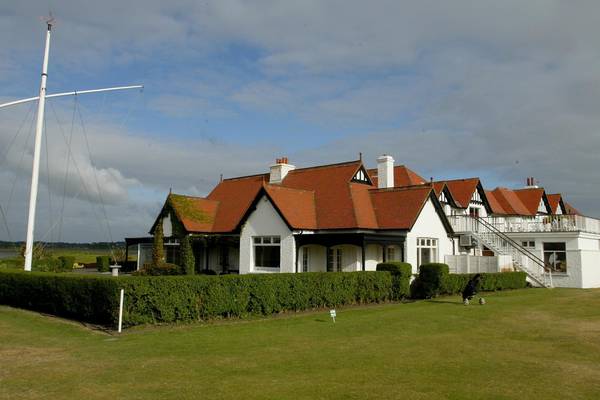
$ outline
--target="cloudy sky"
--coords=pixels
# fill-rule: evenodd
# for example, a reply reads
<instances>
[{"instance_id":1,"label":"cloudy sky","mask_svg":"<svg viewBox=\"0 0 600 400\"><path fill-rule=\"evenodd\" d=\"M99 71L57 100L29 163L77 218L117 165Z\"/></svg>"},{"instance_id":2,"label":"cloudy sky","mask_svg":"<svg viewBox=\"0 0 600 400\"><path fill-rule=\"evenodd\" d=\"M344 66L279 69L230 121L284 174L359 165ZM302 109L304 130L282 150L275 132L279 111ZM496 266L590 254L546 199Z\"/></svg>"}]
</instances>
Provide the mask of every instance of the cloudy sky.
<instances>
[{"instance_id":1,"label":"cloudy sky","mask_svg":"<svg viewBox=\"0 0 600 400\"><path fill-rule=\"evenodd\" d=\"M170 188L179 193L206 195L222 175L228 177L264 172L276 157L287 156L297 167L356 159L361 151L367 164L374 167L376 155L388 153L429 179L481 176L486 187L522 187L526 176L534 176L548 192L560 192L575 206L588 215L600 216L600 45L600 1L360 1L308 0L298 1L238 0L34 1L4 0L0 5L0 102L37 95L45 31L41 18L50 8L58 21L52 33L48 93L141 83L146 90L49 100L46 116L46 141L42 147L42 168L37 236L38 240L99 241L145 235ZM0 110L0 204L7 215L8 229L0 219L0 239L23 240L32 156L32 106L25 105ZM74 153L67 163L68 141Z\"/></svg>"}]
</instances>

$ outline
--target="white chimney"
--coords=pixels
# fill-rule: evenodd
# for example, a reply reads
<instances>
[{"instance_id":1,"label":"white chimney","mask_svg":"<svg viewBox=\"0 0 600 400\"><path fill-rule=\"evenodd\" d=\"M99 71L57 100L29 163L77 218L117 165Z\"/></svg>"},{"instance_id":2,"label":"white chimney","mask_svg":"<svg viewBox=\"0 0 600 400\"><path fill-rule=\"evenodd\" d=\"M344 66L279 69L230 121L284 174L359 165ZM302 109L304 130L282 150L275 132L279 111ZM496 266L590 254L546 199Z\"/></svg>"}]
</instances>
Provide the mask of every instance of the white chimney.
<instances>
[{"instance_id":1,"label":"white chimney","mask_svg":"<svg viewBox=\"0 0 600 400\"><path fill-rule=\"evenodd\" d=\"M394 187L394 159L390 156L385 154L377 158L378 188L390 188Z\"/></svg>"},{"instance_id":2,"label":"white chimney","mask_svg":"<svg viewBox=\"0 0 600 400\"><path fill-rule=\"evenodd\" d=\"M280 184L284 179L288 173L290 171L295 169L295 166L288 163L288 157L277 158L275 164L270 167L270 173L269 184Z\"/></svg>"}]
</instances>

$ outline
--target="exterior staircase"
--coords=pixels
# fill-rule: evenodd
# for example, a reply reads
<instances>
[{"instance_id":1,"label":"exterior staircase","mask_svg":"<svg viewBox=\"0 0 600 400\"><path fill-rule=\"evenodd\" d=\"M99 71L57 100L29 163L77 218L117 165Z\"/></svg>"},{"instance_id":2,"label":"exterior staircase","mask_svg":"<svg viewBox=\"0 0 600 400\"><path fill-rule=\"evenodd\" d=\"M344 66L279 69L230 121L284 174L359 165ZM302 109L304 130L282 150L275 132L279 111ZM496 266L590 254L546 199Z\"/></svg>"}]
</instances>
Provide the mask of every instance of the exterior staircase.
<instances>
[{"instance_id":1,"label":"exterior staircase","mask_svg":"<svg viewBox=\"0 0 600 400\"><path fill-rule=\"evenodd\" d=\"M464 235L470 235L480 244L492 250L495 254L511 256L514 267L526 273L531 281L542 287L553 288L552 273L546 270L544 261L527 249L483 219L475 216L464 216L454 216L449 218L455 232Z\"/></svg>"}]
</instances>

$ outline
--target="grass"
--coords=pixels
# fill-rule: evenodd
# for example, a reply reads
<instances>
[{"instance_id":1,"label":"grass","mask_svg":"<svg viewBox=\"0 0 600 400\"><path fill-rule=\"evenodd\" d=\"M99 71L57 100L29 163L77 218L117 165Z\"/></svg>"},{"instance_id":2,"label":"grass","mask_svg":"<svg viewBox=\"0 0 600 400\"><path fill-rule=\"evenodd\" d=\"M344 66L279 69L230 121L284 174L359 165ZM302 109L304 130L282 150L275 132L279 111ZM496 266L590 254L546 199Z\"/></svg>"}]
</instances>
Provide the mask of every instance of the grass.
<instances>
[{"instance_id":1,"label":"grass","mask_svg":"<svg viewBox=\"0 0 600 400\"><path fill-rule=\"evenodd\" d=\"M92 248L88 249L74 248L59 248L47 250L52 257L57 258L61 256L71 256L75 257L75 262L79 264L84 264L95 263L97 256L109 255L110 257L111 254L108 248ZM0 268L23 268L23 264L24 262L22 257L16 257L14 258L0 259Z\"/></svg>"},{"instance_id":2,"label":"grass","mask_svg":"<svg viewBox=\"0 0 600 400\"><path fill-rule=\"evenodd\" d=\"M332 324L327 311L250 321L135 328L119 336L92 330L75 323L22 310L0 307L0 399L104 399L108 398L131 399L395 399L597 399L600 386L600 290L554 289L528 289L486 295L487 305L461 306L458 296L420 302L339 309L337 323Z\"/></svg>"}]
</instances>

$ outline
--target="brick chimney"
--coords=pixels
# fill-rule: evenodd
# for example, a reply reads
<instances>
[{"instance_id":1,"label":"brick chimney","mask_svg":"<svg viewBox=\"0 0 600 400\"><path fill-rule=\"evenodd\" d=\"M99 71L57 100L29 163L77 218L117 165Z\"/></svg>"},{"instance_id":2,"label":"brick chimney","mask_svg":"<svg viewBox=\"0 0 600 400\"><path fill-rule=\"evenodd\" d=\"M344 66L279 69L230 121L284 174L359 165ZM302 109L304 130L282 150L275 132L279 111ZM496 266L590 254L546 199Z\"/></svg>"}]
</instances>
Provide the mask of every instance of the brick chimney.
<instances>
[{"instance_id":1,"label":"brick chimney","mask_svg":"<svg viewBox=\"0 0 600 400\"><path fill-rule=\"evenodd\" d=\"M281 158L277 158L275 164L270 166L270 171L269 184L278 184L282 183L288 172L295 169L295 166L288 163L288 157L283 157Z\"/></svg>"},{"instance_id":2,"label":"brick chimney","mask_svg":"<svg viewBox=\"0 0 600 400\"><path fill-rule=\"evenodd\" d=\"M378 184L378 188L390 188L394 187L394 161L393 157L385 154L377 158L377 170Z\"/></svg>"},{"instance_id":3,"label":"brick chimney","mask_svg":"<svg viewBox=\"0 0 600 400\"><path fill-rule=\"evenodd\" d=\"M524 187L529 189L533 188L538 188L539 186L537 185L534 177L527 177L526 182L526 187Z\"/></svg>"}]
</instances>

